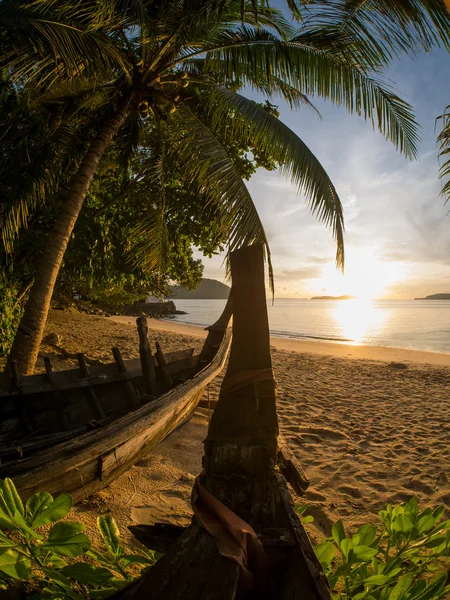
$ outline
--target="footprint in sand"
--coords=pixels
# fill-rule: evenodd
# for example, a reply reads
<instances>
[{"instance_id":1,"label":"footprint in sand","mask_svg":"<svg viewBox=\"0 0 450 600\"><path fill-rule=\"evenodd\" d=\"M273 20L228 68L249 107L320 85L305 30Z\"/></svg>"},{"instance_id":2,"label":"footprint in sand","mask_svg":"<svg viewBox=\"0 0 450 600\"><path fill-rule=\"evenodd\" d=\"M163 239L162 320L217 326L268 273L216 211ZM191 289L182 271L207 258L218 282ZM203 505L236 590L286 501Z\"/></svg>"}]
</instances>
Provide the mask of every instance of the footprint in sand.
<instances>
[{"instance_id":1,"label":"footprint in sand","mask_svg":"<svg viewBox=\"0 0 450 600\"><path fill-rule=\"evenodd\" d=\"M354 498L360 498L362 497L362 493L356 488L354 488L350 486L341 486L336 490L341 493L352 496Z\"/></svg>"},{"instance_id":2,"label":"footprint in sand","mask_svg":"<svg viewBox=\"0 0 450 600\"><path fill-rule=\"evenodd\" d=\"M297 428L299 433L309 437L315 436L319 439L340 440L348 438L347 434L333 430L325 428Z\"/></svg>"}]
</instances>

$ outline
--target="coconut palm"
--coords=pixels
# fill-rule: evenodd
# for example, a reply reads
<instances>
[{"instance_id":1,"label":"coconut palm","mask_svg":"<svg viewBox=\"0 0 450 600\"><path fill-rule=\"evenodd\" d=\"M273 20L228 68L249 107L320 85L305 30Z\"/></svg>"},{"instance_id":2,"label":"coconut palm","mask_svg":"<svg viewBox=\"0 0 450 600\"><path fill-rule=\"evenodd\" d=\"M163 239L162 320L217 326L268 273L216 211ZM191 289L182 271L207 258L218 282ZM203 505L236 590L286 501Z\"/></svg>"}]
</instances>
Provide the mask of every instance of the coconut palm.
<instances>
[{"instance_id":1,"label":"coconut palm","mask_svg":"<svg viewBox=\"0 0 450 600\"><path fill-rule=\"evenodd\" d=\"M442 194L445 198L447 202L450 198L450 106L447 106L446 110L443 115L440 116L438 120L442 121L442 130L438 137L439 149L439 155L443 160L440 170L440 177L445 180L442 190Z\"/></svg>"},{"instance_id":2,"label":"coconut palm","mask_svg":"<svg viewBox=\"0 0 450 600\"><path fill-rule=\"evenodd\" d=\"M174 0L170 2L145 0L71 3L54 0L38 0L31 3L2 0L0 11L21 9L24 16L19 25L11 17L8 30L0 30L0 50L11 77L27 89L34 102L75 106L90 104L91 132L86 150L77 167L53 231L48 239L10 356L18 362L22 374L33 371L55 283L68 241L99 163L115 137L125 161L145 137L154 134L145 175L161 190L157 199L151 199L148 217L137 234L140 250L138 258L149 267L164 260L164 209L165 175L172 161L209 207L216 206L230 249L256 241L263 241L270 256L263 227L247 189L216 132L226 121L229 135L259 151L268 153L308 200L312 212L332 229L337 245L337 264L342 265L344 260L342 207L337 193L324 168L299 137L275 117L244 95L251 88L270 97L281 96L294 108L309 104L308 96L317 95L346 106L348 110L372 120L384 136L409 158L416 155L418 139L411 107L376 79L359 57L325 50L313 41L300 42L282 15L262 2L255 17L254 2L242 10L242 0ZM11 209L15 218L2 217L5 226L10 223L10 236L23 224L24 211ZM38 201L33 190L19 201L21 205ZM101 56L92 56L93 48L101 48Z\"/></svg>"}]
</instances>

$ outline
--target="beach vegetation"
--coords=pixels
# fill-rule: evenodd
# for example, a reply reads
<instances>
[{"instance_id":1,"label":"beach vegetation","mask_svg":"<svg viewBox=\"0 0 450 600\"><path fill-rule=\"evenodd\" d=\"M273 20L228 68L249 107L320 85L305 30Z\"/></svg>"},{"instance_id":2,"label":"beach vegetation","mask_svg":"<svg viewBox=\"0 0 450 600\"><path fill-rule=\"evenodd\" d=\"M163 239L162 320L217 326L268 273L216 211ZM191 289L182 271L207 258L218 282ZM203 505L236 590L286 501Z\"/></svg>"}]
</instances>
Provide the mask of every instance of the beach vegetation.
<instances>
[{"instance_id":1,"label":"beach vegetation","mask_svg":"<svg viewBox=\"0 0 450 600\"><path fill-rule=\"evenodd\" d=\"M104 549L100 551L93 548L81 522L65 520L72 507L72 496L64 492L54 499L48 492L39 492L32 495L24 505L11 479L0 480L0 582L0 589L11 590L20 586L28 597L38 599L48 598L81 600L85 598L99 599L108 597L138 576L141 570L154 564L158 557L158 553L141 551L137 554L127 553L121 543L119 530L115 521L110 515L100 515L97 520L98 529L104 544Z\"/></svg>"},{"instance_id":2,"label":"beach vegetation","mask_svg":"<svg viewBox=\"0 0 450 600\"><path fill-rule=\"evenodd\" d=\"M7 148L16 140L23 156L24 178L29 184L2 207L0 225L7 253L13 238L28 225L36 207L57 195L60 207L43 249L11 353L24 375L33 371L52 295L68 244L94 177L116 143L122 163L128 167L136 151L141 149L147 158L144 180L153 192L145 215L130 241L136 245L136 263L149 269L165 270L169 251L166 218L168 182L174 162L184 182L194 187L206 211L213 210L229 250L257 241L264 242L270 265L270 254L264 229L252 199L229 154L230 148L218 138L223 127L231 139L254 149L258 155L267 155L308 199L311 211L332 230L337 246L337 263L343 266L343 215L339 196L326 171L304 142L275 116L245 95L250 88L269 98L283 97L292 108L311 107L309 97L315 95L345 106L351 112L365 117L406 156L416 156L418 135L411 107L391 89L363 56L368 48L350 44L345 53L324 47L321 37L298 35L283 15L264 1L243 6L241 0L158 3L147 1L109 3L57 1L4 1L0 3L0 63L15 88L22 91L24 102L12 113L0 133ZM52 126L31 146L21 132L23 104L33 108L37 128L50 110ZM66 186L66 172L72 175Z\"/></svg>"},{"instance_id":3,"label":"beach vegetation","mask_svg":"<svg viewBox=\"0 0 450 600\"><path fill-rule=\"evenodd\" d=\"M72 507L72 496L64 492L55 498L46 492L37 492L23 503L12 480L7 478L0 481L0 589L10 590L20 585L31 598L70 598L74 600L106 598L127 585L158 560L162 554L148 550L129 553L121 543L119 529L113 517L108 514L97 516L97 526L104 545L102 551L94 548L81 522L65 520ZM379 512L380 522L378 526L369 523L362 526L352 535L347 535L342 519L333 525L332 536L315 546L315 552L328 578L335 600L440 600L450 592L448 577L448 560L450 556L450 520L443 519L444 506L419 510L418 499L414 497L409 502L395 506L389 505ZM303 523L312 523L313 517L307 514L308 505L295 507Z\"/></svg>"},{"instance_id":4,"label":"beach vegetation","mask_svg":"<svg viewBox=\"0 0 450 600\"><path fill-rule=\"evenodd\" d=\"M346 533L342 519L335 523L332 529L332 537L320 543L315 547L315 551L328 578L335 600L353 599L358 600L437 600L447 597L450 592L450 584L448 573L450 554L450 520L442 519L445 511L443 506L419 510L418 497L413 497L408 502L394 506L389 504L379 512L380 525L366 524L362 526L352 536Z\"/></svg>"}]
</instances>

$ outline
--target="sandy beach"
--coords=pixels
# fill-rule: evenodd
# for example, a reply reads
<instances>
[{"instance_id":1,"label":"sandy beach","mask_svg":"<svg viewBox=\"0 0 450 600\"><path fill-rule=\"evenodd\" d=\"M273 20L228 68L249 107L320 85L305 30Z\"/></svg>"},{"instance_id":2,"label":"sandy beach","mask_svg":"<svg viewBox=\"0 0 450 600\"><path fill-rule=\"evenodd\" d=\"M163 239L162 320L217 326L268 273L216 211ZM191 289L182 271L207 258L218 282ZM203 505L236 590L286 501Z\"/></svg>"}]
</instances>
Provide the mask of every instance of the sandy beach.
<instances>
[{"instance_id":1,"label":"sandy beach","mask_svg":"<svg viewBox=\"0 0 450 600\"><path fill-rule=\"evenodd\" d=\"M310 479L310 488L299 502L309 504L315 522L309 531L315 539L329 534L331 525L341 517L348 529L370 520L375 521L377 512L387 503L397 503L417 495L424 506L444 505L450 518L450 420L450 355L384 348L373 348L272 338L273 362L279 385L278 411L281 429ZM208 411L200 410L189 423L182 427L109 487L77 506L71 516L83 520L93 529L98 512L110 512L116 519L127 543L134 544L126 529L131 523L164 521L187 525L191 515L189 500L193 480L201 468L202 442L207 433ZM110 347L118 345L124 358L136 357L138 353L135 319L126 317L101 317L52 310L46 332L61 335L61 345L70 352L83 351L91 358L111 361ZM151 341L159 340L165 350L183 347L200 346L206 334L202 329L165 321L149 320ZM217 398L221 377L210 385L210 398ZM56 350L44 344L41 351L54 359ZM67 368L69 361L55 360L57 368Z\"/></svg>"}]
</instances>

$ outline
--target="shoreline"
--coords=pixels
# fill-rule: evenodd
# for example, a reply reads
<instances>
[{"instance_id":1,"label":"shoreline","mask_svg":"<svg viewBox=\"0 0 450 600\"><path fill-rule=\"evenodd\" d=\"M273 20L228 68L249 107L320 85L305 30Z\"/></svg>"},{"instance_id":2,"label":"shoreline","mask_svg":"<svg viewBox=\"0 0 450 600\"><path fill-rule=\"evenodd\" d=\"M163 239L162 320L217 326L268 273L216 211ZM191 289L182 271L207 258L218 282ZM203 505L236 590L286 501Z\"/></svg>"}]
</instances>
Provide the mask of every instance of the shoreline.
<instances>
[{"instance_id":1,"label":"shoreline","mask_svg":"<svg viewBox=\"0 0 450 600\"><path fill-rule=\"evenodd\" d=\"M303 467L311 484L300 502L307 503L316 521L310 525L317 538L330 535L332 524L342 518L349 531L377 518L377 513L389 503L396 504L417 495L423 508L445 505L446 518L450 518L450 449L448 443L450 433L449 410L450 368L447 355L385 348L373 348L272 338L272 361L278 384L277 410L280 428L292 452ZM113 513L129 548L136 544L127 529L129 523L169 522L184 525L191 519L190 497L192 483L202 468L203 442L206 436L209 414L207 409L175 432L110 485L73 509L73 515L94 529L98 510ZM139 343L134 317L108 317L52 310L46 332L60 335L62 346L72 353L79 352L104 362L112 362L111 347L119 347L124 360L139 357ZM193 347L199 352L206 330L178 323L148 319L151 344L158 340L165 352ZM44 368L42 356L49 356L55 369L78 368L76 359L62 359L55 348L44 344L41 349L40 370ZM214 402L218 397L223 374L211 381L207 395Z\"/></svg>"},{"instance_id":2,"label":"shoreline","mask_svg":"<svg viewBox=\"0 0 450 600\"><path fill-rule=\"evenodd\" d=\"M407 363L408 365L423 364L439 367L450 367L450 354L427 351L379 346L365 346L347 343L308 340L284 337L271 336L271 344L275 349L299 353L314 354L352 360L370 360L374 361ZM150 329L157 331L164 331L177 334L194 336L202 339L206 338L207 332L202 326L181 323L169 320L157 319L149 319L148 324ZM119 323L135 326L135 317L119 316L113 316L109 319Z\"/></svg>"}]
</instances>

